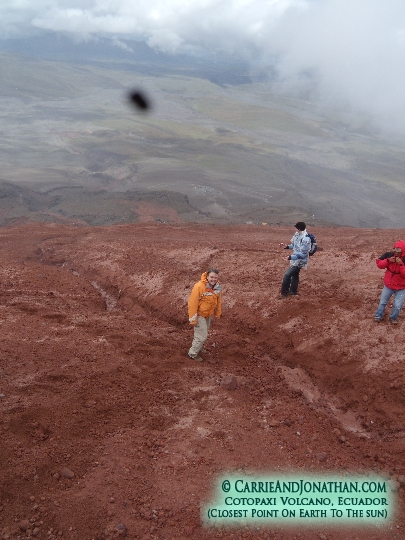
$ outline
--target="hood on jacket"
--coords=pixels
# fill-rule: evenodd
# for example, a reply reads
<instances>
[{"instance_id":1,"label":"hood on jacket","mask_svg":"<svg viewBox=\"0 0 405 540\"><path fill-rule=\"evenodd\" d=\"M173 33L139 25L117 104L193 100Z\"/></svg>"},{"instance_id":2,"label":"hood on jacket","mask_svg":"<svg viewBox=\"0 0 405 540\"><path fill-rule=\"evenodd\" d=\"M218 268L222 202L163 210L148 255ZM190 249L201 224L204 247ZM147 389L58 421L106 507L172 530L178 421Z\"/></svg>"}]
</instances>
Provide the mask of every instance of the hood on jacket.
<instances>
[{"instance_id":1,"label":"hood on jacket","mask_svg":"<svg viewBox=\"0 0 405 540\"><path fill-rule=\"evenodd\" d=\"M204 282L206 285L207 287L208 281L207 276L207 272L205 272L201 275L201 279L200 281ZM214 287L215 292L216 291L221 290L221 288L219 280L218 280Z\"/></svg>"},{"instance_id":2,"label":"hood on jacket","mask_svg":"<svg viewBox=\"0 0 405 540\"><path fill-rule=\"evenodd\" d=\"M207 271L205 272L201 275L201 279L200 280L207 283L208 281L207 276L208 272ZM405 247L405 242L404 245Z\"/></svg>"},{"instance_id":3,"label":"hood on jacket","mask_svg":"<svg viewBox=\"0 0 405 540\"><path fill-rule=\"evenodd\" d=\"M405 256L405 241L401 240L399 240L395 242L393 247L396 248L400 248L401 250L401 258Z\"/></svg>"}]
</instances>

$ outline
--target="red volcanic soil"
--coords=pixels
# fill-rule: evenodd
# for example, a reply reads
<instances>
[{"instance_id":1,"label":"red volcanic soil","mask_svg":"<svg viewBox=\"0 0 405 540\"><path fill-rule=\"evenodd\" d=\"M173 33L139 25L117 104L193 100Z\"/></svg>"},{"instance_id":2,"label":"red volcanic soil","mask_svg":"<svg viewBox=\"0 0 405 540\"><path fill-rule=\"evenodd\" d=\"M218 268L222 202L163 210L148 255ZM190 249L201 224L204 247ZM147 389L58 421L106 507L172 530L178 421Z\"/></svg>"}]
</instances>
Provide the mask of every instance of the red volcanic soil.
<instances>
[{"instance_id":1,"label":"red volcanic soil","mask_svg":"<svg viewBox=\"0 0 405 540\"><path fill-rule=\"evenodd\" d=\"M309 269L301 272L300 296L279 300L280 278L287 267L286 254L277 244L290 240L294 228L279 227L140 224L98 228L37 224L1 229L0 364L1 445L0 494L0 538L24 540L28 538L77 540L142 539L351 539L405 539L404 500L405 472L404 324L373 323L384 273L376 268L375 259L400 237L397 231L332 228L318 228L313 231L323 249L311 259ZM399 505L394 520L383 526L341 528L316 523L306 527L205 528L201 523L200 506L211 499L217 476L234 472L239 474L307 473L348 475L373 473L386 479ZM188 295L203 271L212 266L219 267L223 291L223 318L213 324L202 364L191 361L186 354L192 339L186 308Z\"/></svg>"}]
</instances>

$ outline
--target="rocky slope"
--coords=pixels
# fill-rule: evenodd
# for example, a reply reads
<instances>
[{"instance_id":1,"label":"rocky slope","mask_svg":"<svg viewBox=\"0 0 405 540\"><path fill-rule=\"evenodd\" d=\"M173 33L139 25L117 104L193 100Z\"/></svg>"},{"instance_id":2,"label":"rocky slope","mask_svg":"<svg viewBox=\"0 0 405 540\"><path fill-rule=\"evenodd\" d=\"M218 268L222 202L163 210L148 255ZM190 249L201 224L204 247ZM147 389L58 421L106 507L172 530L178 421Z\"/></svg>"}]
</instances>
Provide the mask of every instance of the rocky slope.
<instances>
[{"instance_id":1,"label":"rocky slope","mask_svg":"<svg viewBox=\"0 0 405 540\"><path fill-rule=\"evenodd\" d=\"M225 538L354 540L404 538L405 426L403 325L375 324L373 318L382 284L382 274L373 261L400 236L398 231L332 228L313 228L321 248L302 277L299 296L279 300L280 281L287 264L278 242L289 240L294 230L286 227L140 223L97 228L49 224L32 224L1 229L0 378L1 410L0 539L33 538L85 540L118 538L141 539ZM377 474L389 480L398 503L395 520L379 527L343 528L313 523L307 527L208 529L201 525L200 506L210 499L216 477L222 473L255 474L259 472ZM212 326L203 363L196 365L186 355L193 334L187 322L186 301L192 286L210 265L220 268L224 299L223 317Z\"/></svg>"}]
</instances>

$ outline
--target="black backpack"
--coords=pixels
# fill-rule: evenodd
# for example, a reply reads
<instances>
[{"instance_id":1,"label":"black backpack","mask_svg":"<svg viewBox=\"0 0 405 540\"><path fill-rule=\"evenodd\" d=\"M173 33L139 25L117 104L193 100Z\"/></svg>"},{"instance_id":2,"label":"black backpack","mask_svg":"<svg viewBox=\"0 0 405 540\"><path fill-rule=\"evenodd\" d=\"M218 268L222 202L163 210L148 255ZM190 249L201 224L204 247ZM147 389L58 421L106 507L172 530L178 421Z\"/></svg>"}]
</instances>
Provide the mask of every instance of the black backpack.
<instances>
[{"instance_id":1,"label":"black backpack","mask_svg":"<svg viewBox=\"0 0 405 540\"><path fill-rule=\"evenodd\" d=\"M316 237L311 233L307 233L307 236L310 238L311 242L311 247L309 251L309 256L310 256L314 255L318 248L316 240Z\"/></svg>"}]
</instances>

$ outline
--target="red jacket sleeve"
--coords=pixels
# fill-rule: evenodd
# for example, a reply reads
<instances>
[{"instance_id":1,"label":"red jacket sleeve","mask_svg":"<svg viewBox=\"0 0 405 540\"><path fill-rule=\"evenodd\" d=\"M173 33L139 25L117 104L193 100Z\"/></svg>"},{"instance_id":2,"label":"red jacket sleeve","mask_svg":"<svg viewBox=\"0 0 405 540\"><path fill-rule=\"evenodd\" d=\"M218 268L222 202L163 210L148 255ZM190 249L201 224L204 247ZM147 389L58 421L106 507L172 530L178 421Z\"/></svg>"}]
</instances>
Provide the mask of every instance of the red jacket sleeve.
<instances>
[{"instance_id":1,"label":"red jacket sleeve","mask_svg":"<svg viewBox=\"0 0 405 540\"><path fill-rule=\"evenodd\" d=\"M387 268L389 263L389 259L376 259L376 264L379 269L385 269Z\"/></svg>"},{"instance_id":2,"label":"red jacket sleeve","mask_svg":"<svg viewBox=\"0 0 405 540\"><path fill-rule=\"evenodd\" d=\"M398 274L402 277L405 277L405 265L402 263L392 263L388 258L386 259L382 259L384 260L378 259L376 261L377 267L380 269L386 269L394 274Z\"/></svg>"}]
</instances>

